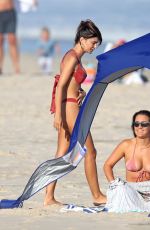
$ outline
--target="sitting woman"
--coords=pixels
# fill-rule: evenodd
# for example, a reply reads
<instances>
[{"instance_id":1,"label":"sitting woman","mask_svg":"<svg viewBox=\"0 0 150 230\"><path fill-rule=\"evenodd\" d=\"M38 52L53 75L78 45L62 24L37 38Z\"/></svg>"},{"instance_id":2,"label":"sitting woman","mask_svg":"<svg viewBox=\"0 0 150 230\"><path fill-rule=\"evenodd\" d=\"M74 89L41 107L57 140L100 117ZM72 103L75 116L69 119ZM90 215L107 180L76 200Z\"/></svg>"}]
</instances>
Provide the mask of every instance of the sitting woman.
<instances>
[{"instance_id":1,"label":"sitting woman","mask_svg":"<svg viewBox=\"0 0 150 230\"><path fill-rule=\"evenodd\" d=\"M108 181L109 181L109 188L107 192L107 201L106 208L108 208L108 211L116 212L141 211L150 211L150 111L144 110L140 110L142 111L137 112L133 115L132 124L132 128L134 136L133 138L124 140L118 145L106 161L104 165L104 171ZM124 158L126 167L126 182L119 178L114 178L113 168L120 159Z\"/></svg>"}]
</instances>

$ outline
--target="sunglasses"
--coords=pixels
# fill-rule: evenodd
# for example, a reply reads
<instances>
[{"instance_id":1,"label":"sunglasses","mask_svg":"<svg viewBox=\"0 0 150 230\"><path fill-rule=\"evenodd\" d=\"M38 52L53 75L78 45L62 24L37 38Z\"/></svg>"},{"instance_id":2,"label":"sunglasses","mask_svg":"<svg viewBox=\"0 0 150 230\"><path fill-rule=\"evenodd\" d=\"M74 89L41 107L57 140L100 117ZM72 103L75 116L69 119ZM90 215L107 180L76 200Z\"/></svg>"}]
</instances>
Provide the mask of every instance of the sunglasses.
<instances>
[{"instance_id":1,"label":"sunglasses","mask_svg":"<svg viewBox=\"0 0 150 230\"><path fill-rule=\"evenodd\" d=\"M145 127L143 128L148 127L150 126L150 122L137 122L139 121L133 123L134 128L135 127L139 127L141 124L141 127Z\"/></svg>"}]
</instances>

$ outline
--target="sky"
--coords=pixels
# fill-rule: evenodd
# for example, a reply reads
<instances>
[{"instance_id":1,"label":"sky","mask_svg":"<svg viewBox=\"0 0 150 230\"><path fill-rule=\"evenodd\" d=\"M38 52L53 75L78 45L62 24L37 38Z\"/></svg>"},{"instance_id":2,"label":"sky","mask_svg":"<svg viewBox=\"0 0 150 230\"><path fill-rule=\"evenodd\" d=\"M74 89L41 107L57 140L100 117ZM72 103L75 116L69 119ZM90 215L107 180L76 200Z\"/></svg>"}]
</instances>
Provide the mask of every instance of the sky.
<instances>
[{"instance_id":1,"label":"sky","mask_svg":"<svg viewBox=\"0 0 150 230\"><path fill-rule=\"evenodd\" d=\"M37 11L24 14L19 13L18 28L20 36L36 36L39 31L41 27L46 26L50 28L53 35L53 37L64 38L73 38L75 34L76 29L80 21L88 18L92 20L96 23L100 29L103 35L104 40L115 40L119 38L125 38L129 40L145 34L149 32L150 25L149 14L150 4L150 0L109 0L93 0L89 1L85 0L57 0L53 1L49 0L38 0L39 4L37 10Z\"/></svg>"}]
</instances>

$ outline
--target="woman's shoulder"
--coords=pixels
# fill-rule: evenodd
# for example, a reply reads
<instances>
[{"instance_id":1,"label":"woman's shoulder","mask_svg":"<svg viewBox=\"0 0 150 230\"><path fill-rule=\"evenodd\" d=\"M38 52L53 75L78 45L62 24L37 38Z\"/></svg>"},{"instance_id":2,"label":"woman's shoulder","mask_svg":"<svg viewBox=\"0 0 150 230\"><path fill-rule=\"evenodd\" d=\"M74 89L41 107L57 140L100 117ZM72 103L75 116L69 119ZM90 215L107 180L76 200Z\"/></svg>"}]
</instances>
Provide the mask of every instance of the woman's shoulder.
<instances>
[{"instance_id":1,"label":"woman's shoulder","mask_svg":"<svg viewBox=\"0 0 150 230\"><path fill-rule=\"evenodd\" d=\"M127 138L129 139L125 139L120 142L120 145L125 148L132 144L134 142L134 138Z\"/></svg>"},{"instance_id":2,"label":"woman's shoulder","mask_svg":"<svg viewBox=\"0 0 150 230\"><path fill-rule=\"evenodd\" d=\"M73 49L69 49L64 55L62 59L62 62L68 61L72 61L76 63L77 61L78 63L78 59L76 55L74 50Z\"/></svg>"},{"instance_id":3,"label":"woman's shoulder","mask_svg":"<svg viewBox=\"0 0 150 230\"><path fill-rule=\"evenodd\" d=\"M67 51L64 55L62 60L66 59L64 60L69 59L70 59L78 61L78 59L77 55L73 49L71 49Z\"/></svg>"}]
</instances>

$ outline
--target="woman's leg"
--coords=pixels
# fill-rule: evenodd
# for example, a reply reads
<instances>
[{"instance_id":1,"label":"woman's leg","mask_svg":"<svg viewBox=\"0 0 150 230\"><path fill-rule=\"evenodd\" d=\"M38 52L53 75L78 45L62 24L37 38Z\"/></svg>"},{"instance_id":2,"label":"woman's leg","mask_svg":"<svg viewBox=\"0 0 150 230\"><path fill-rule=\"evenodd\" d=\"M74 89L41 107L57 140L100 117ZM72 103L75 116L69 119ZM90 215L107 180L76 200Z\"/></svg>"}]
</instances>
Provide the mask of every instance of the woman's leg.
<instances>
[{"instance_id":1,"label":"woman's leg","mask_svg":"<svg viewBox=\"0 0 150 230\"><path fill-rule=\"evenodd\" d=\"M8 38L10 53L12 60L12 62L14 66L15 72L16 74L20 73L20 69L19 58L19 53L18 49L17 38L15 34L11 33L8 34Z\"/></svg>"},{"instance_id":2,"label":"woman's leg","mask_svg":"<svg viewBox=\"0 0 150 230\"><path fill-rule=\"evenodd\" d=\"M67 136L65 129L64 130L63 126L58 134L58 142L57 147L56 158L63 156L67 151L69 146L69 138L71 137ZM56 200L54 196L55 189L57 181L56 181L54 182L53 182L46 187L46 193L44 201L44 206L55 204L62 204Z\"/></svg>"},{"instance_id":3,"label":"woman's leg","mask_svg":"<svg viewBox=\"0 0 150 230\"><path fill-rule=\"evenodd\" d=\"M90 189L92 193L94 203L104 203L106 202L106 198L102 193L100 190L98 182L97 170L96 165L96 152L91 135L92 134L89 134L86 141L87 152L85 158L85 170L86 176ZM78 115L79 109L78 105L75 103L66 103L66 115L65 119L67 123L67 127L69 131L69 133L73 133L72 132L77 115ZM69 140L67 136L66 137L66 132L64 128L62 128L59 134L58 139L58 146L56 156L57 157L63 156L67 151L69 146ZM55 200L54 195L55 188L56 184L56 181L48 186L47 187L46 194L45 198L44 205L58 204L59 202Z\"/></svg>"},{"instance_id":4,"label":"woman's leg","mask_svg":"<svg viewBox=\"0 0 150 230\"><path fill-rule=\"evenodd\" d=\"M79 111L79 107L77 103L67 102L68 103L64 103L62 114L63 114L63 126L58 134L58 141L57 148L56 157L60 157L64 155L67 151L69 147L70 141L70 135L74 126L75 121ZM46 194L45 198L44 203L45 206L53 204L61 204L55 199L54 195L56 184L58 182L54 182L47 186L46 190Z\"/></svg>"},{"instance_id":5,"label":"woman's leg","mask_svg":"<svg viewBox=\"0 0 150 230\"><path fill-rule=\"evenodd\" d=\"M85 156L85 172L88 183L93 197L93 203L98 204L106 203L106 197L101 191L99 187L98 177L97 173L96 158L96 150L94 146L92 138L91 133L89 133L85 144L87 148L87 152Z\"/></svg>"},{"instance_id":6,"label":"woman's leg","mask_svg":"<svg viewBox=\"0 0 150 230\"><path fill-rule=\"evenodd\" d=\"M93 203L99 203L97 204L105 203L106 201L106 196L101 192L99 187L97 171L96 162L96 151L93 142L92 137L90 132L85 143L85 144L87 148L87 152L85 156L85 172L88 183L93 197ZM67 103L66 110L67 111L69 111L65 114L69 115L66 118L70 134L71 132L72 134L72 129L73 129L76 118L78 114L79 110L78 106L74 103Z\"/></svg>"},{"instance_id":7,"label":"woman's leg","mask_svg":"<svg viewBox=\"0 0 150 230\"><path fill-rule=\"evenodd\" d=\"M3 61L4 57L4 46L3 48L4 44L4 36L1 32L0 34L0 74L2 74Z\"/></svg>"}]
</instances>

